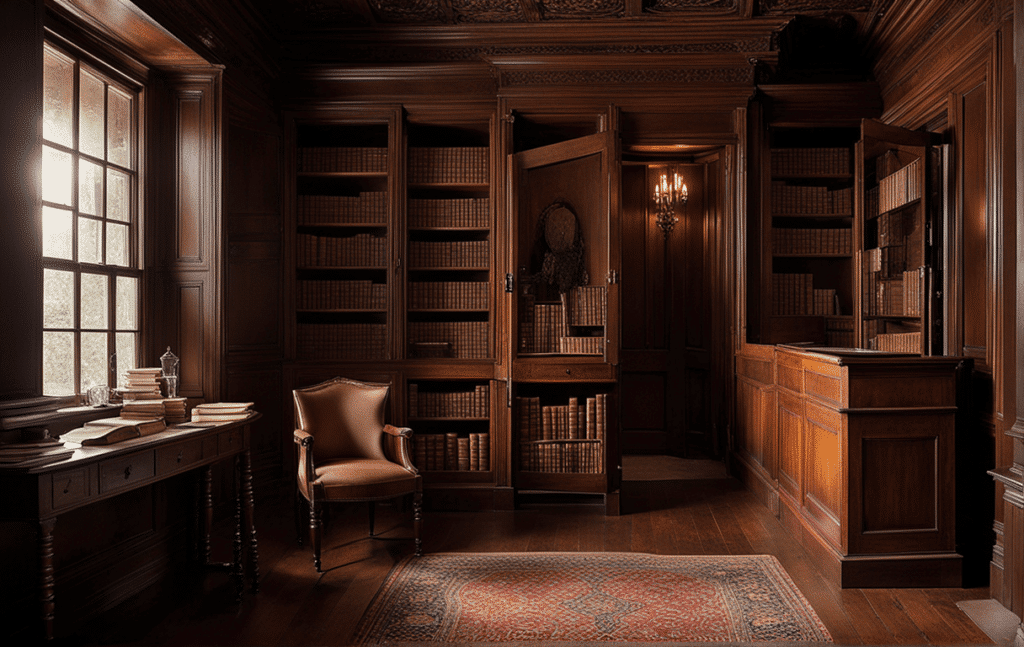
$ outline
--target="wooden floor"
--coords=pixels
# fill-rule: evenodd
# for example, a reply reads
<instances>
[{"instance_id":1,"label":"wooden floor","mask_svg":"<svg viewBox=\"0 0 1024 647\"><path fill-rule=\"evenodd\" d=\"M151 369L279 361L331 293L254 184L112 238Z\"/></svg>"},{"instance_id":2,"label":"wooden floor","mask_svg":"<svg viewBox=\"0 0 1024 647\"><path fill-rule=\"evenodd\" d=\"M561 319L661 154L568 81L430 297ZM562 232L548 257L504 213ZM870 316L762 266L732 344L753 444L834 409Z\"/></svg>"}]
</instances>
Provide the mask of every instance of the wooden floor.
<instances>
[{"instance_id":1,"label":"wooden floor","mask_svg":"<svg viewBox=\"0 0 1024 647\"><path fill-rule=\"evenodd\" d=\"M983 645L994 643L956 606L957 601L989 598L988 589L889 589L841 590L822 579L805 553L783 529L776 519L736 481L688 481L626 482L623 488L623 516L606 517L598 504L534 503L512 512L427 512L424 521L424 541L427 552L630 551L664 554L771 554L777 556L839 645L940 644ZM116 621L104 619L82 629L70 642L84 644L195 645L347 645L354 626L393 564L412 551L408 514L391 506L378 507L377 528L384 538L367 539L365 507L336 507L326 526L323 560L325 573L318 578L313 569L310 549L296 545L290 497L278 501L257 499L261 590L238 606L233 602L233 589L226 575L212 573L189 585L156 587L115 610Z\"/></svg>"}]
</instances>

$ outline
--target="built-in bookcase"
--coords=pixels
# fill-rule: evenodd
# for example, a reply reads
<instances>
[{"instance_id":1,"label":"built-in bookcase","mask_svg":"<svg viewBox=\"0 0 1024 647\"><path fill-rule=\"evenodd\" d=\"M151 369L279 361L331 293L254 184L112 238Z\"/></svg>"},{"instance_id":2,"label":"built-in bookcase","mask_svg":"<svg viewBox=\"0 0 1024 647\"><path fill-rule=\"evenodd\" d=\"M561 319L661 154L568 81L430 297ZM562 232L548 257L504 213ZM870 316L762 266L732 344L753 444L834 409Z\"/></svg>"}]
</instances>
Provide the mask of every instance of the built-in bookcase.
<instances>
[{"instance_id":1,"label":"built-in bookcase","mask_svg":"<svg viewBox=\"0 0 1024 647\"><path fill-rule=\"evenodd\" d=\"M932 354L936 335L932 330L932 313L936 310L933 274L936 230L934 224L938 200L929 195L928 187L937 185L936 175L941 167L939 149L932 145L933 136L929 133L907 131L866 121L864 138L860 145L864 182L861 287L861 345L866 348L891 352Z\"/></svg>"},{"instance_id":2,"label":"built-in bookcase","mask_svg":"<svg viewBox=\"0 0 1024 647\"><path fill-rule=\"evenodd\" d=\"M488 381L418 380L408 380L406 399L408 424L414 429L414 463L422 472L457 472L490 473L492 469L491 448L491 389Z\"/></svg>"},{"instance_id":3,"label":"built-in bookcase","mask_svg":"<svg viewBox=\"0 0 1024 647\"><path fill-rule=\"evenodd\" d=\"M768 216L765 220L766 264L764 275L767 279L762 296L762 312L766 313L766 342L811 341L836 346L852 346L855 342L853 334L854 310L854 145L860 133L854 128L774 128L769 133L769 183L766 199Z\"/></svg>"},{"instance_id":4,"label":"built-in bookcase","mask_svg":"<svg viewBox=\"0 0 1024 647\"><path fill-rule=\"evenodd\" d=\"M296 128L296 179L294 248L295 270L295 352L298 359L376 360L388 357L389 223L389 127L387 123L339 124L302 124Z\"/></svg>"},{"instance_id":5,"label":"built-in bookcase","mask_svg":"<svg viewBox=\"0 0 1024 647\"><path fill-rule=\"evenodd\" d=\"M490 142L489 123L442 125L411 123L408 129L407 179L407 233L408 257L406 301L408 354L409 358L454 359L461 360L493 357L491 341L492 256L490 174Z\"/></svg>"}]
</instances>

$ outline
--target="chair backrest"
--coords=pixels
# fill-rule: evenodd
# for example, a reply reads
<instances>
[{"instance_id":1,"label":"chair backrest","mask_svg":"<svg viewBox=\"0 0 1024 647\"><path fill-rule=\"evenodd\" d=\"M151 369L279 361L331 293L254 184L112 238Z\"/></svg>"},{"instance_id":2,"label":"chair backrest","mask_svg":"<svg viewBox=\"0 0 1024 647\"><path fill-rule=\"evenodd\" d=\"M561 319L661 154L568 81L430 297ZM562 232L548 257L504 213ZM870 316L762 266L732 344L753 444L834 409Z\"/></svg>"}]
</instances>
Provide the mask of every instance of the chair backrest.
<instances>
[{"instance_id":1,"label":"chair backrest","mask_svg":"<svg viewBox=\"0 0 1024 647\"><path fill-rule=\"evenodd\" d=\"M297 426L314 436L313 453L315 461L357 457L381 459L385 458L383 447L384 408L390 389L389 384L367 383L338 377L314 386L293 390Z\"/></svg>"}]
</instances>

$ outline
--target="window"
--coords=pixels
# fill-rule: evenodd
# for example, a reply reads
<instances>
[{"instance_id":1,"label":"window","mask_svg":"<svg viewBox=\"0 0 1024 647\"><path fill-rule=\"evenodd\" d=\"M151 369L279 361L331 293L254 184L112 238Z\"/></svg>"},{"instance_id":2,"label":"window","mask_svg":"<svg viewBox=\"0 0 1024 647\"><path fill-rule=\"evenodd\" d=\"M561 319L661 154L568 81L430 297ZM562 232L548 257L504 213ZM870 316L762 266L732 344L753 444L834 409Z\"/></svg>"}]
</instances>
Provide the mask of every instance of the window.
<instances>
[{"instance_id":1,"label":"window","mask_svg":"<svg viewBox=\"0 0 1024 647\"><path fill-rule=\"evenodd\" d=\"M136 365L139 344L141 271L139 262L138 147L140 92L103 71L83 56L44 44L44 88L42 164L42 212L44 304L43 335L43 394L54 396L80 395L93 385L116 386L117 374Z\"/></svg>"}]
</instances>

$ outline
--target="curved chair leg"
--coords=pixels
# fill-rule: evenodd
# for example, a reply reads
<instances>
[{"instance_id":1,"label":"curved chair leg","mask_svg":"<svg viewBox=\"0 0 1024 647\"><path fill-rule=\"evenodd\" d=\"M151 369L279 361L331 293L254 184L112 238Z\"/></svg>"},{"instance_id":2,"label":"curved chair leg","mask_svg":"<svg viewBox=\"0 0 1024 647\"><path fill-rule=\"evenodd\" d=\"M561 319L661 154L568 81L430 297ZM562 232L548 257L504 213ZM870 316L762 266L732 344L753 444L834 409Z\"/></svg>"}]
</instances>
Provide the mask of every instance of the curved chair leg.
<instances>
[{"instance_id":1,"label":"curved chair leg","mask_svg":"<svg viewBox=\"0 0 1024 647\"><path fill-rule=\"evenodd\" d=\"M416 491L413 500L413 514L414 532L415 554L416 557L422 556L422 543L421 536L422 514L422 491Z\"/></svg>"},{"instance_id":2,"label":"curved chair leg","mask_svg":"<svg viewBox=\"0 0 1024 647\"><path fill-rule=\"evenodd\" d=\"M309 502L310 515L309 516L310 524L309 528L310 532L310 539L312 544L314 555L314 565L317 573L322 573L321 566L321 524L319 516L319 512L320 504L314 500Z\"/></svg>"},{"instance_id":3,"label":"curved chair leg","mask_svg":"<svg viewBox=\"0 0 1024 647\"><path fill-rule=\"evenodd\" d=\"M374 536L375 517L375 501L368 501L369 523L369 536L372 537Z\"/></svg>"}]
</instances>

